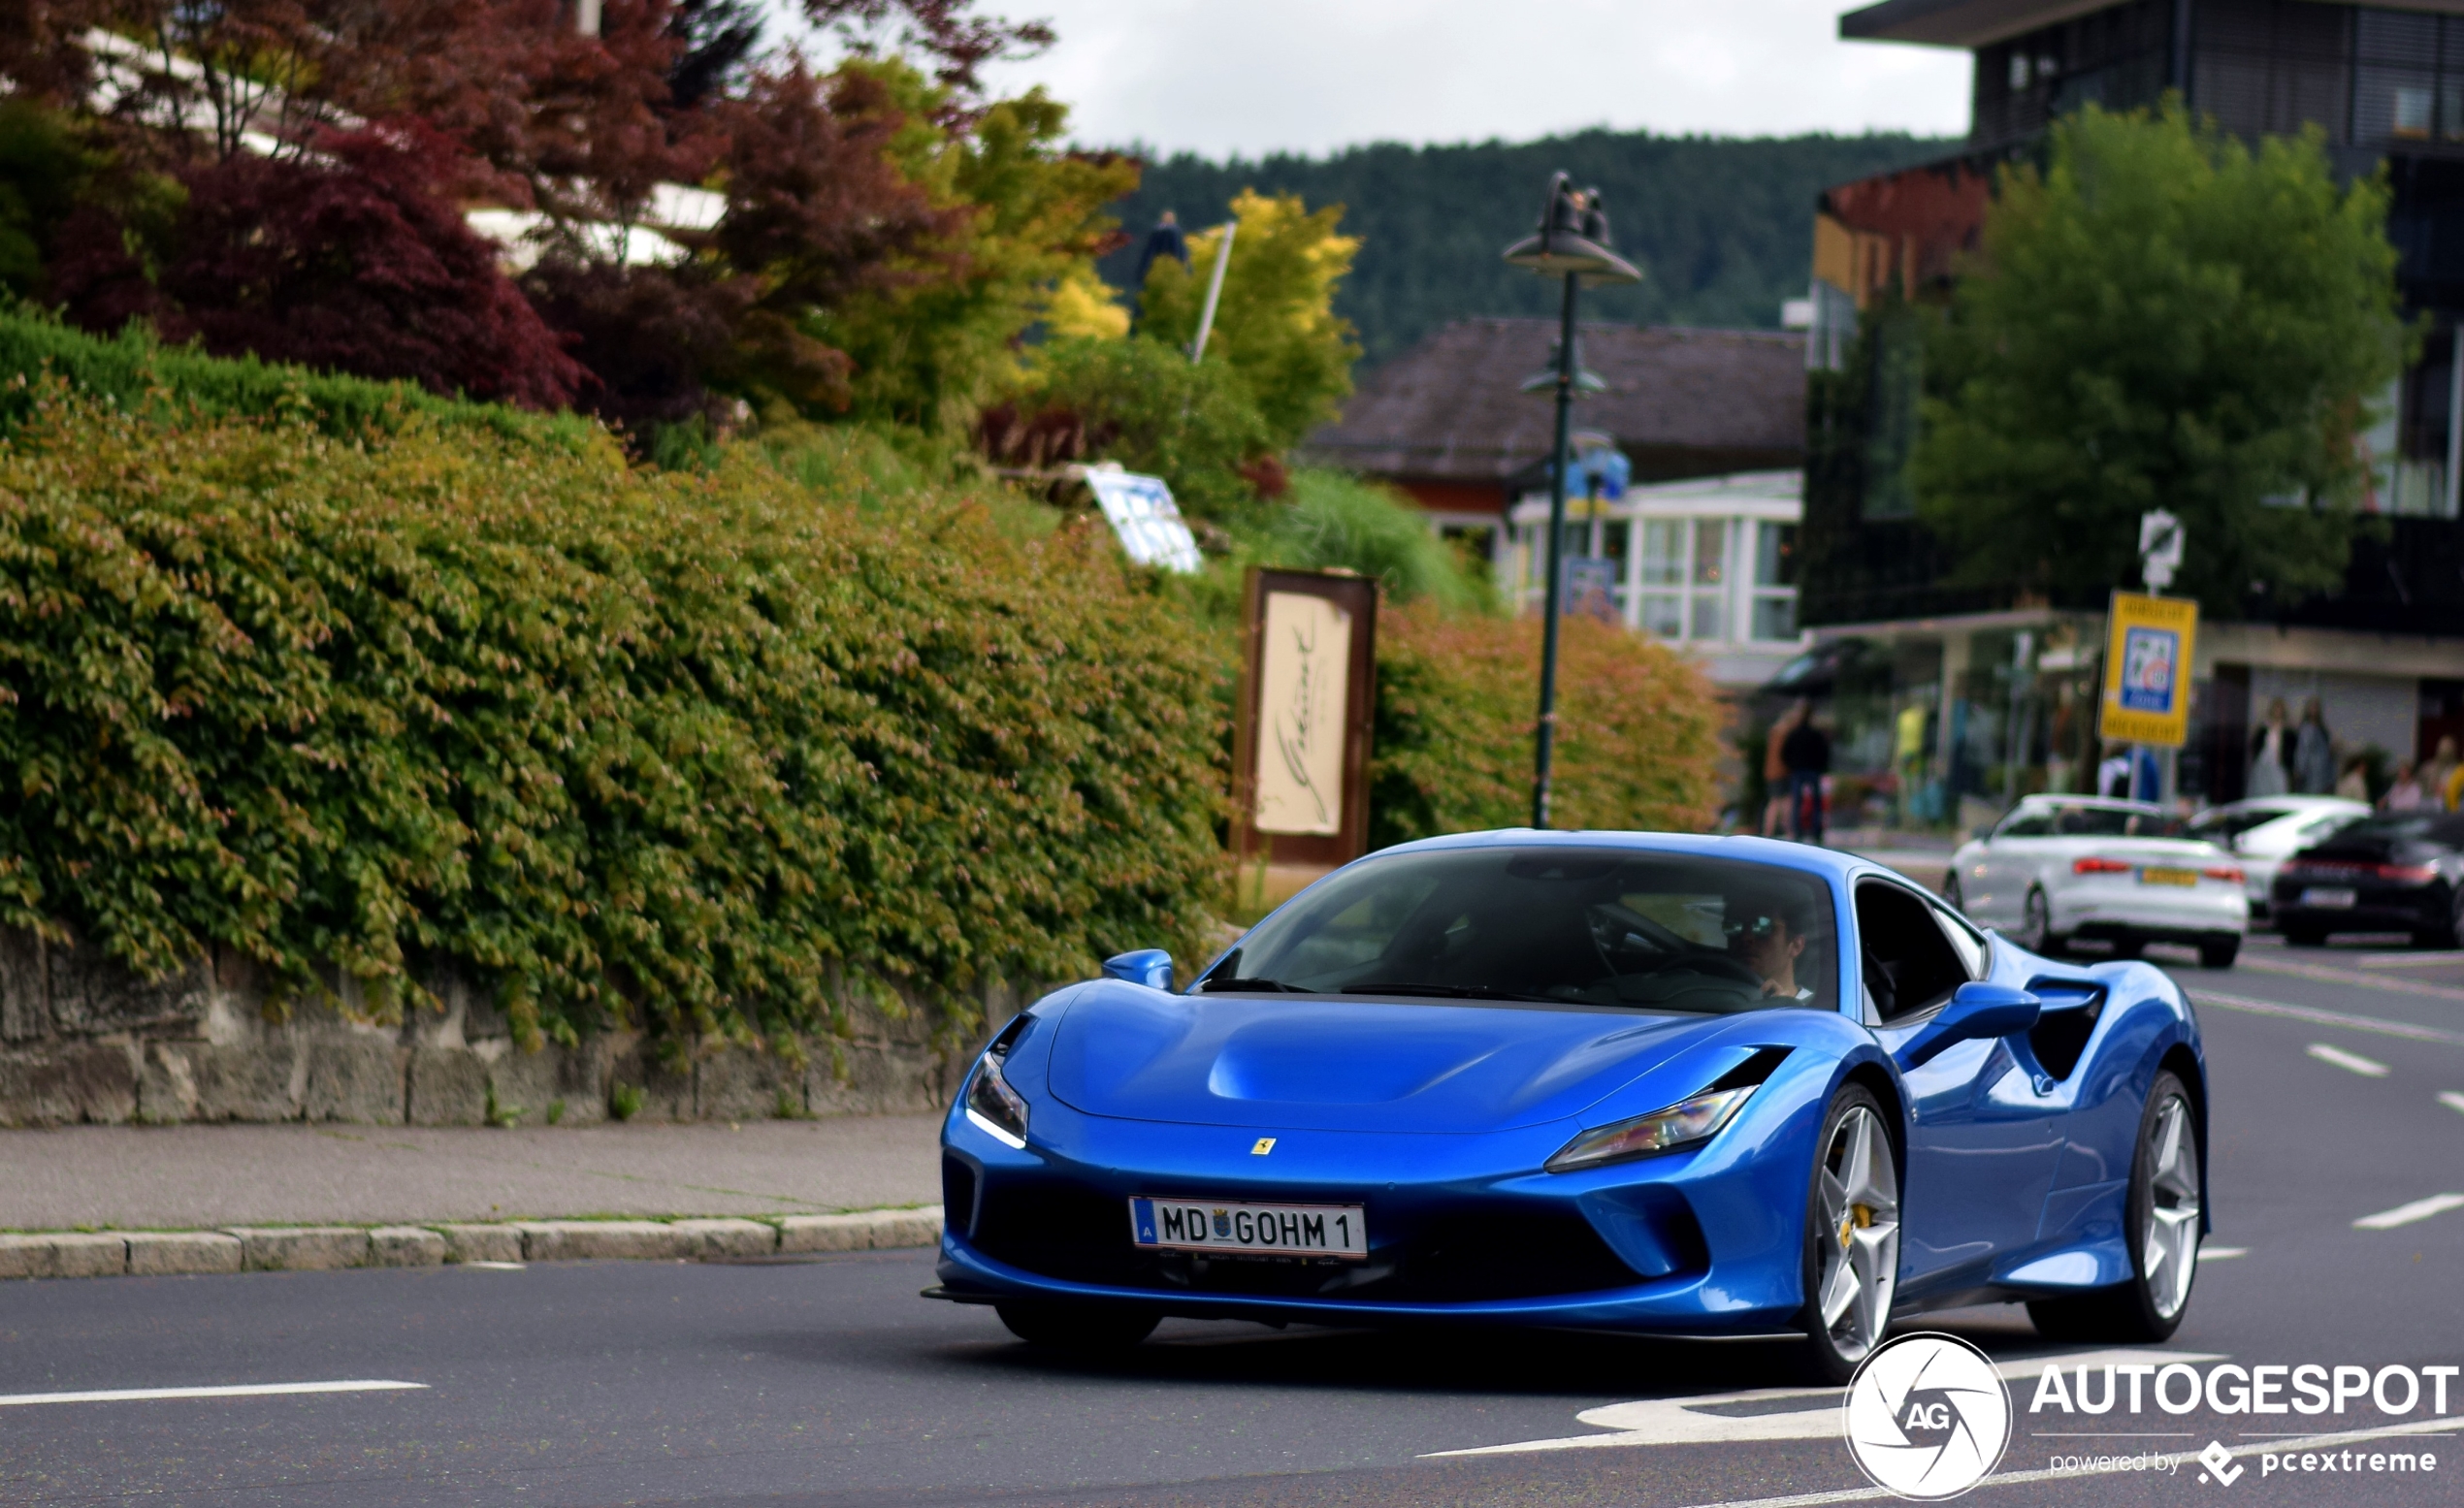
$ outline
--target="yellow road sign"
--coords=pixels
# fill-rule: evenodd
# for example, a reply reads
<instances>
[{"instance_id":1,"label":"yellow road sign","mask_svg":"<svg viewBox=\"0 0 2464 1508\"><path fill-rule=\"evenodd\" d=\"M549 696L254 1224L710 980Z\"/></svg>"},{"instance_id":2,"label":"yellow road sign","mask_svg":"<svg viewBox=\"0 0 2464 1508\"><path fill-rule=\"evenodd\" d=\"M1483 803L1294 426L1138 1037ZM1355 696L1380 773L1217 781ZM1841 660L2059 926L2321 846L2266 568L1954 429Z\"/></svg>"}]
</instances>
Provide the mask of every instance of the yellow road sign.
<instances>
[{"instance_id":1,"label":"yellow road sign","mask_svg":"<svg viewBox=\"0 0 2464 1508\"><path fill-rule=\"evenodd\" d=\"M2179 748L2186 742L2198 609L2195 600L2115 592L2110 600L2101 725L2102 736L2109 741Z\"/></svg>"}]
</instances>

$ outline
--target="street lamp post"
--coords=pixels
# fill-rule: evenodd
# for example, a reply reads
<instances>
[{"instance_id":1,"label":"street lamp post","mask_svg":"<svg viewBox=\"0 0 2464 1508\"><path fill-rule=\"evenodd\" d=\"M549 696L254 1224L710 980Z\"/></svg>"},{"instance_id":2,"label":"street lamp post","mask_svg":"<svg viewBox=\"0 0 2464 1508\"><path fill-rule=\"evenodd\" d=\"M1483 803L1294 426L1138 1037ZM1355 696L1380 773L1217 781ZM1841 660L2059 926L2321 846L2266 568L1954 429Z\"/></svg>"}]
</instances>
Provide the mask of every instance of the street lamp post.
<instances>
[{"instance_id":1,"label":"street lamp post","mask_svg":"<svg viewBox=\"0 0 2464 1508\"><path fill-rule=\"evenodd\" d=\"M1641 272L1608 249L1609 234L1599 189L1574 190L1567 174L1555 173L1536 233L1508 246L1503 257L1508 263L1564 278L1555 383L1555 410L1545 566L1543 654L1540 689L1532 826L1549 828L1556 690L1564 590L1562 557L1572 398L1576 379L1575 334L1579 284L1639 282Z\"/></svg>"}]
</instances>

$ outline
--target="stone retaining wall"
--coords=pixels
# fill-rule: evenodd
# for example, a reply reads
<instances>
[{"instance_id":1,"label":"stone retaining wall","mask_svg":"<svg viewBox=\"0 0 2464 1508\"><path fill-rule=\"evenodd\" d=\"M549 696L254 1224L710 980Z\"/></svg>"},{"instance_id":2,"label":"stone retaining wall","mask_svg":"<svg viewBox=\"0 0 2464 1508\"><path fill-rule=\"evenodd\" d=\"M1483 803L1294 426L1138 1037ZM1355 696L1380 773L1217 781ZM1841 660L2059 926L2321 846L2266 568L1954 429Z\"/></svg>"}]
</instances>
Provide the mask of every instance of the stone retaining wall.
<instances>
[{"instance_id":1,"label":"stone retaining wall","mask_svg":"<svg viewBox=\"0 0 2464 1508\"><path fill-rule=\"evenodd\" d=\"M945 1107L966 1063L933 1046L925 1011L875 1019L853 1040L812 1042L801 1072L770 1053L725 1045L697 1051L681 1073L666 1069L632 1032L523 1053L485 996L455 978L429 981L443 1009L411 1011L398 1028L355 1019L356 990L344 979L339 1007L298 1007L273 1012L245 961L220 954L164 981L145 981L87 948L51 947L26 933L0 929L0 1126L221 1121L333 1121L414 1125L588 1124L610 1118L618 1086L640 1098L632 1119L674 1121L925 1111ZM987 1014L1004 1020L1017 1007L996 995Z\"/></svg>"},{"instance_id":2,"label":"stone retaining wall","mask_svg":"<svg viewBox=\"0 0 2464 1508\"><path fill-rule=\"evenodd\" d=\"M470 1262L517 1263L564 1260L741 1260L787 1254L899 1249L935 1244L943 1219L939 1206L761 1219L556 1221L390 1227L237 1227L214 1231L0 1234L0 1279L419 1267Z\"/></svg>"}]
</instances>

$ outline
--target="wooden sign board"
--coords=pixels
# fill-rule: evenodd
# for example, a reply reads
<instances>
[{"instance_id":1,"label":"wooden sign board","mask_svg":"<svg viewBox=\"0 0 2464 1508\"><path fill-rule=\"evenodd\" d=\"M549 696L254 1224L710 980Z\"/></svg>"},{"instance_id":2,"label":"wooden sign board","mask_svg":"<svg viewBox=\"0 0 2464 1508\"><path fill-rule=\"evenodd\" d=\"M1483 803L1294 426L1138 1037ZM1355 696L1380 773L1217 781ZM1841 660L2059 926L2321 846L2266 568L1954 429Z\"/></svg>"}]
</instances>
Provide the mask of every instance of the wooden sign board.
<instances>
[{"instance_id":1,"label":"wooden sign board","mask_svg":"<svg viewBox=\"0 0 2464 1508\"><path fill-rule=\"evenodd\" d=\"M1246 578L1244 655L1235 722L1233 850L1242 859L1264 850L1275 862L1327 865L1345 863L1365 852L1368 822L1368 765L1375 702L1376 583L1354 575L1251 567Z\"/></svg>"}]
</instances>

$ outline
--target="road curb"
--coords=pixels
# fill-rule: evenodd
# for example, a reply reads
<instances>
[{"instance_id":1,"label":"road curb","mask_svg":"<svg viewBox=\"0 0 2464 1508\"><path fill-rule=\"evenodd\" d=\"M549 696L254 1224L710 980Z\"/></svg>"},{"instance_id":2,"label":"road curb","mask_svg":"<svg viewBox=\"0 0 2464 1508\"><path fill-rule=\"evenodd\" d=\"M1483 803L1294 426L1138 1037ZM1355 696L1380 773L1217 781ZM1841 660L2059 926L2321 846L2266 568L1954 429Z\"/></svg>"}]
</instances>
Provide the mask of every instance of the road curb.
<instances>
[{"instance_id":1,"label":"road curb","mask_svg":"<svg viewBox=\"0 0 2464 1508\"><path fill-rule=\"evenodd\" d=\"M232 1227L214 1231L0 1233L0 1279L428 1267L476 1262L510 1263L584 1260L718 1261L758 1259L765 1256L915 1248L937 1243L943 1223L939 1205L772 1219L564 1220L376 1226Z\"/></svg>"}]
</instances>

